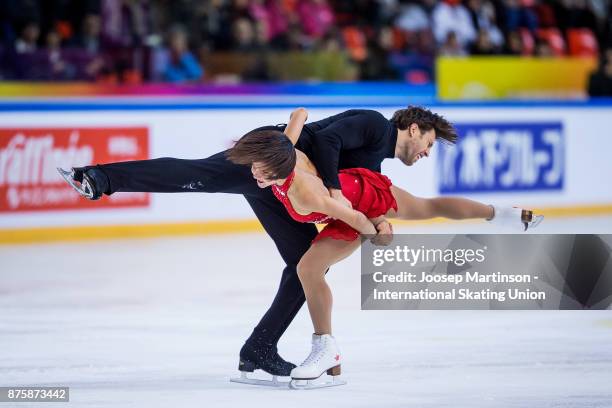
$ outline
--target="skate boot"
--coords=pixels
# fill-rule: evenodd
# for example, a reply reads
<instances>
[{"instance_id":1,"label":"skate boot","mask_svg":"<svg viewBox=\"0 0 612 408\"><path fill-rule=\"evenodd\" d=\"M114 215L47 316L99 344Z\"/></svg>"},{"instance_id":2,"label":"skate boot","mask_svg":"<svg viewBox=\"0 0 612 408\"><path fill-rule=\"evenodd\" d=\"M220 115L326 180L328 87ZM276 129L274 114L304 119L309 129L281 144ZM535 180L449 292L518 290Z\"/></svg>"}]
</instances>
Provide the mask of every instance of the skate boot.
<instances>
[{"instance_id":1,"label":"skate boot","mask_svg":"<svg viewBox=\"0 0 612 408\"><path fill-rule=\"evenodd\" d=\"M282 376L289 376L292 370L296 365L286 361L277 353L277 347L270 344L253 345L248 342L242 348L240 352L240 358L238 368L241 374L240 378L231 378L230 381L254 385L259 385L279 387L286 387L289 381L279 381L277 377ZM273 380L257 379L248 377L247 374L259 369L271 375Z\"/></svg>"},{"instance_id":2,"label":"skate boot","mask_svg":"<svg viewBox=\"0 0 612 408\"><path fill-rule=\"evenodd\" d=\"M313 333L312 338L312 350L310 354L302 364L291 371L291 378L290 387L294 389L310 389L342 385L347 383L337 378L341 372L341 361L340 352L334 337L328 334L318 335ZM314 381L323 375L326 371L332 377L332 381L326 381L320 382Z\"/></svg>"},{"instance_id":3,"label":"skate boot","mask_svg":"<svg viewBox=\"0 0 612 408\"><path fill-rule=\"evenodd\" d=\"M542 215L537 215L533 214L533 211L514 207L491 206L494 208L494 217L488 221L492 223L500 226L522 231L527 231L528 229L532 229L538 226L545 217Z\"/></svg>"},{"instance_id":4,"label":"skate boot","mask_svg":"<svg viewBox=\"0 0 612 408\"><path fill-rule=\"evenodd\" d=\"M109 186L108 178L102 171L96 168L73 168L69 171L61 168L57 168L58 172L69 185L82 196L91 200L95 200L99 199Z\"/></svg>"}]
</instances>

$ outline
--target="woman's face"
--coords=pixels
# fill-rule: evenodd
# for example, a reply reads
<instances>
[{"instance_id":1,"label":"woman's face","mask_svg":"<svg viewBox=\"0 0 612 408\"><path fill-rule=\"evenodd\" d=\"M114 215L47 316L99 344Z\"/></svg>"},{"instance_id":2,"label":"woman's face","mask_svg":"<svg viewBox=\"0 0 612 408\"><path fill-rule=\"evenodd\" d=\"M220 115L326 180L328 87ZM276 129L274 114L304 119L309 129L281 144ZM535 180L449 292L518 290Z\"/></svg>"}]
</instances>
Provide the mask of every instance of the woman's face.
<instances>
[{"instance_id":1,"label":"woman's face","mask_svg":"<svg viewBox=\"0 0 612 408\"><path fill-rule=\"evenodd\" d=\"M266 169L264 163L260 162L254 162L251 167L251 171L253 176L256 180L259 188L265 188L271 185L276 184L281 184L278 179L274 179Z\"/></svg>"}]
</instances>

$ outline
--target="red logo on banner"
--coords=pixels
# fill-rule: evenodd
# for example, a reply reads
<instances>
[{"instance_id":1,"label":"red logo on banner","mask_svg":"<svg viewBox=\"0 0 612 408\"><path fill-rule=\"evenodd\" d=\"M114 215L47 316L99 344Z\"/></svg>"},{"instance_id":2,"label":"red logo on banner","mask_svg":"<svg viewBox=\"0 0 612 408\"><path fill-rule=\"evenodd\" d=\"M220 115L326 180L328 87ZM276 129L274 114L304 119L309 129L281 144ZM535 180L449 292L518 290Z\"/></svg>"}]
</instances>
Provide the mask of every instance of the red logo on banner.
<instances>
[{"instance_id":1,"label":"red logo on banner","mask_svg":"<svg viewBox=\"0 0 612 408\"><path fill-rule=\"evenodd\" d=\"M122 161L149 159L148 128L13 128L0 130L0 212L6 212L111 207L145 207L149 205L149 195L145 193L121 193L103 197L97 201L88 201L77 194L58 174L56 167L67 169L93 164Z\"/></svg>"}]
</instances>

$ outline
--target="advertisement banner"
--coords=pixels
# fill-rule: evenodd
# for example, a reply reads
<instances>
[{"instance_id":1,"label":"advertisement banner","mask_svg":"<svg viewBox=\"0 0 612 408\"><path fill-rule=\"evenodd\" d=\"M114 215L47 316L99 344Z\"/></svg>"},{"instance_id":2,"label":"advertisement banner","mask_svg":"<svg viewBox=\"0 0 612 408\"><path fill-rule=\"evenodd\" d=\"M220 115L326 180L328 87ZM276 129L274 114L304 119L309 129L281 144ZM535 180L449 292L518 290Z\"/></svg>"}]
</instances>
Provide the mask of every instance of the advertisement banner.
<instances>
[{"instance_id":1,"label":"advertisement banner","mask_svg":"<svg viewBox=\"0 0 612 408\"><path fill-rule=\"evenodd\" d=\"M93 201L84 200L65 183L56 171L56 166L68 169L74 166L83 166L98 163L145 159L149 158L149 148L148 131L147 127L99 128L75 127L23 128L0 128L0 213L6 213L28 211L43 211L67 209L110 207L148 207L150 197L145 193L126 193Z\"/></svg>"},{"instance_id":2,"label":"advertisement banner","mask_svg":"<svg viewBox=\"0 0 612 408\"><path fill-rule=\"evenodd\" d=\"M565 142L563 126L560 122L534 123L459 123L455 125L459 135L457 147L439 149L438 162L438 186L440 194L516 191L539 191L562 190L564 185L565 163Z\"/></svg>"},{"instance_id":3,"label":"advertisement banner","mask_svg":"<svg viewBox=\"0 0 612 408\"><path fill-rule=\"evenodd\" d=\"M590 73L597 68L597 60L593 58L538 58L512 57L491 57L487 56L463 58L443 57L437 59L436 64L438 97L442 100L483 99L565 98L582 98L586 97L587 82Z\"/></svg>"}]
</instances>

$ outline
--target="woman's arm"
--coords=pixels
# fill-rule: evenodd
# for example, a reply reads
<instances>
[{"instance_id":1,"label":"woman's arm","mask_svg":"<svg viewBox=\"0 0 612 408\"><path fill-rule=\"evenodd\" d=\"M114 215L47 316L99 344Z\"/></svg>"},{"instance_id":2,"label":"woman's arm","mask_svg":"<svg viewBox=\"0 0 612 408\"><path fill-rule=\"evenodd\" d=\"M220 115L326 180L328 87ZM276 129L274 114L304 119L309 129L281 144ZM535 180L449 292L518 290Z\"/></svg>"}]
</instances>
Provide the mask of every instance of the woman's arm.
<instances>
[{"instance_id":1,"label":"woman's arm","mask_svg":"<svg viewBox=\"0 0 612 408\"><path fill-rule=\"evenodd\" d=\"M298 108L294 110L290 116L290 120L285 129L284 133L291 141L295 145L298 140L304 125L308 117L308 114L305 108Z\"/></svg>"},{"instance_id":2,"label":"woman's arm","mask_svg":"<svg viewBox=\"0 0 612 408\"><path fill-rule=\"evenodd\" d=\"M324 196L310 196L304 204L310 211L322 213L339 220L343 221L362 234L371 235L376 235L377 231L375 227L369 219L362 213L347 207L343 205L336 200L329 196Z\"/></svg>"}]
</instances>

